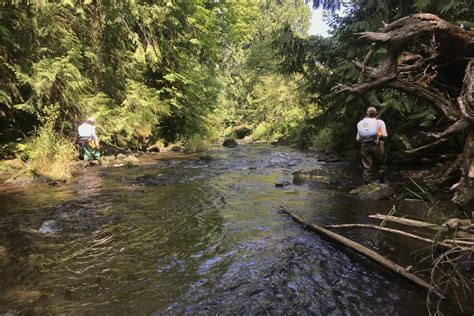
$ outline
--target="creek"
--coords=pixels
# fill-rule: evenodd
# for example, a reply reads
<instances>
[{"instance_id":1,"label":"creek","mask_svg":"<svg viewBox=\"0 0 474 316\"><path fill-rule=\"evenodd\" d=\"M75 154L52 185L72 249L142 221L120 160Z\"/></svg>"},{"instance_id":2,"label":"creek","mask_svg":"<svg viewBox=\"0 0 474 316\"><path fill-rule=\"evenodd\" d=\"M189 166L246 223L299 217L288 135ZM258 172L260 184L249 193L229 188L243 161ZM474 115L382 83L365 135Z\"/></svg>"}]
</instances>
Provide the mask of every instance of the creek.
<instances>
[{"instance_id":1,"label":"creek","mask_svg":"<svg viewBox=\"0 0 474 316\"><path fill-rule=\"evenodd\" d=\"M363 201L348 195L349 190L361 184L359 166L347 163L324 164L314 154L280 146L246 144L232 149L217 149L204 159L169 154L169 159L155 159L161 154L139 157L143 164L133 167L87 168L72 181L54 186L39 184L24 186L1 186L0 195L0 313L70 314L234 314L279 313L283 314L312 313L324 315L413 314L426 315L425 293L365 258L303 228L279 211L280 204L318 225L367 222L367 214L390 211L393 201ZM358 240L364 240L374 248L400 264L410 263L410 250L415 248L414 242L370 231L356 230L345 235ZM293 171L319 169L333 179L292 184ZM275 183L284 183L283 187L275 187Z\"/></svg>"}]
</instances>

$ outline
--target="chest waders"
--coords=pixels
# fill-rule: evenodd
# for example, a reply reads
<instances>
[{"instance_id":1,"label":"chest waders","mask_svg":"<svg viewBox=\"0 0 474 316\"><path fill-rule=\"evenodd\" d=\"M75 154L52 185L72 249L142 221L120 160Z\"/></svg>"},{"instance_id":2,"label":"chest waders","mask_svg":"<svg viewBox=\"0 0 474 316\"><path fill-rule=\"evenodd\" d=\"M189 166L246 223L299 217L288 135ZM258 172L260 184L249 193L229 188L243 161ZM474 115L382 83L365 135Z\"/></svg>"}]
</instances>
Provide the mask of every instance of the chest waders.
<instances>
[{"instance_id":1,"label":"chest waders","mask_svg":"<svg viewBox=\"0 0 474 316\"><path fill-rule=\"evenodd\" d=\"M386 167L385 163L386 159L385 149L383 140L379 139L379 137L367 137L362 139L361 149L361 153L363 168L363 177L364 183L369 183L373 180L374 176L374 172L379 182L385 182Z\"/></svg>"}]
</instances>

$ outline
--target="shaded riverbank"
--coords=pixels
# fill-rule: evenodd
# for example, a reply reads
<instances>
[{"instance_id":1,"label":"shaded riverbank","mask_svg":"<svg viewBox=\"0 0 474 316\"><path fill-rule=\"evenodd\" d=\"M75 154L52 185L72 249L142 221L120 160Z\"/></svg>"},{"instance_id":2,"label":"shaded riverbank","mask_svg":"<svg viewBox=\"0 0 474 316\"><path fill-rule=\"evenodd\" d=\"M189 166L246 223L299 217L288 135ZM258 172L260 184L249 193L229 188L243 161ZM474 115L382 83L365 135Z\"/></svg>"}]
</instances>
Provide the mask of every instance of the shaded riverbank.
<instances>
[{"instance_id":1,"label":"shaded riverbank","mask_svg":"<svg viewBox=\"0 0 474 316\"><path fill-rule=\"evenodd\" d=\"M67 313L246 313L269 312L293 313L307 311L323 314L413 314L426 314L425 293L363 258L301 228L278 210L280 205L299 212L303 217L320 225L368 222L367 215L390 210L395 201L363 201L348 195L349 190L361 184L359 166L346 163L327 164L319 161L314 154L283 147L247 144L233 149L220 149L212 152L211 158L169 155L170 159L156 159L154 154L141 157L142 165L129 167L88 168L71 182L52 187L37 183L27 187L2 186L0 197L0 272L0 312ZM410 252L419 246L410 240L360 230L346 233L352 238L363 241L401 264L414 264ZM325 169L337 178L336 182L315 181L276 187L275 182L292 181L295 170ZM52 234L39 231L46 220L57 222ZM415 210L420 206L407 203L406 208ZM446 308L452 313L457 312L448 302Z\"/></svg>"}]
</instances>

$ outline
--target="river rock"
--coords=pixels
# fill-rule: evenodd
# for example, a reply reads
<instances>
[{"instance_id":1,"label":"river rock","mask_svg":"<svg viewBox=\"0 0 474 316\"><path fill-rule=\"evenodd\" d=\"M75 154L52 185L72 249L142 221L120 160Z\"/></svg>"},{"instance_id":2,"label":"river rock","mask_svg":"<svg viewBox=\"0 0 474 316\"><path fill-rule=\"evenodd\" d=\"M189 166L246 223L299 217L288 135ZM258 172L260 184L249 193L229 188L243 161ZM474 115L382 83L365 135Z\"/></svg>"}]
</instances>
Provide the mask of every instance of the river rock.
<instances>
[{"instance_id":1,"label":"river rock","mask_svg":"<svg viewBox=\"0 0 474 316\"><path fill-rule=\"evenodd\" d=\"M119 159L123 159L127 158L127 155L123 154L124 153L120 153L116 155L116 158Z\"/></svg>"},{"instance_id":2,"label":"river rock","mask_svg":"<svg viewBox=\"0 0 474 316\"><path fill-rule=\"evenodd\" d=\"M4 259L5 261L8 255L7 248L5 246L1 246L0 244L0 263L4 262Z\"/></svg>"},{"instance_id":3,"label":"river rock","mask_svg":"<svg viewBox=\"0 0 474 316\"><path fill-rule=\"evenodd\" d=\"M222 144L222 146L232 148L234 148L238 146L238 144L235 139L231 138L226 138Z\"/></svg>"},{"instance_id":4,"label":"river rock","mask_svg":"<svg viewBox=\"0 0 474 316\"><path fill-rule=\"evenodd\" d=\"M209 162L213 160L212 156L211 155L206 153L203 153L199 155L198 159L205 162Z\"/></svg>"},{"instance_id":5,"label":"river rock","mask_svg":"<svg viewBox=\"0 0 474 316\"><path fill-rule=\"evenodd\" d=\"M155 145L153 145L149 147L148 146L147 151L150 152L155 153L159 153L160 151L160 150L159 146Z\"/></svg>"},{"instance_id":6,"label":"river rock","mask_svg":"<svg viewBox=\"0 0 474 316\"><path fill-rule=\"evenodd\" d=\"M26 169L21 171L13 176L9 179L5 181L5 183L10 184L16 185L32 183L33 182L37 179L37 176L30 170Z\"/></svg>"},{"instance_id":7,"label":"river rock","mask_svg":"<svg viewBox=\"0 0 474 316\"><path fill-rule=\"evenodd\" d=\"M376 200L389 199L395 196L393 189L386 184L378 183L373 182L359 187L350 191L350 194L357 196L361 199L372 200Z\"/></svg>"},{"instance_id":8,"label":"river rock","mask_svg":"<svg viewBox=\"0 0 474 316\"><path fill-rule=\"evenodd\" d=\"M275 183L275 187L280 188L282 188L288 186L292 184L292 182L288 181L284 181L286 180L278 182Z\"/></svg>"},{"instance_id":9,"label":"river rock","mask_svg":"<svg viewBox=\"0 0 474 316\"><path fill-rule=\"evenodd\" d=\"M133 166L137 166L139 163L139 159L137 157L130 155L131 156L127 156L123 161L125 165L130 167Z\"/></svg>"},{"instance_id":10,"label":"river rock","mask_svg":"<svg viewBox=\"0 0 474 316\"><path fill-rule=\"evenodd\" d=\"M44 222L43 222L42 226L39 228L39 232L45 234L52 234L57 232L60 230L58 222L54 220L48 220Z\"/></svg>"},{"instance_id":11,"label":"river rock","mask_svg":"<svg viewBox=\"0 0 474 316\"><path fill-rule=\"evenodd\" d=\"M338 183L336 174L330 171L322 169L316 169L309 171L298 171L293 173L293 184L298 185L308 181L319 182L330 184L336 184Z\"/></svg>"},{"instance_id":12,"label":"river rock","mask_svg":"<svg viewBox=\"0 0 474 316\"><path fill-rule=\"evenodd\" d=\"M170 150L171 152L180 153L184 151L184 148L180 146L176 145L175 145L171 147Z\"/></svg>"},{"instance_id":13,"label":"river rock","mask_svg":"<svg viewBox=\"0 0 474 316\"><path fill-rule=\"evenodd\" d=\"M32 302L38 301L42 296L41 292L37 290L31 290L25 287L20 286L16 286L1 292L3 293L0 296L0 300L5 301L21 303Z\"/></svg>"}]
</instances>

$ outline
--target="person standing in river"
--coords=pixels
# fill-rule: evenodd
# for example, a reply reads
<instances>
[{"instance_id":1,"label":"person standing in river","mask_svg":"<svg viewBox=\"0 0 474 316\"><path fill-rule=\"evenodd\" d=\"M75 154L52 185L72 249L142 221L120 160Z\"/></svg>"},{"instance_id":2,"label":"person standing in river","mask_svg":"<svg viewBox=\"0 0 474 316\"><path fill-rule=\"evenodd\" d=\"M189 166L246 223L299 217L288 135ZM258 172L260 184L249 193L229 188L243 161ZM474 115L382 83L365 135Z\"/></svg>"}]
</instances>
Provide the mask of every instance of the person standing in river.
<instances>
[{"instance_id":1,"label":"person standing in river","mask_svg":"<svg viewBox=\"0 0 474 316\"><path fill-rule=\"evenodd\" d=\"M373 181L373 175L375 170L377 178L380 183L384 183L386 180L385 176L386 174L386 164L385 166L386 156L384 142L384 138L388 137L385 122L377 117L377 111L375 107L369 107L367 110L367 115L365 118L358 122L356 139L361 145L361 153L363 168L363 178L365 185Z\"/></svg>"},{"instance_id":2,"label":"person standing in river","mask_svg":"<svg viewBox=\"0 0 474 316\"><path fill-rule=\"evenodd\" d=\"M99 165L101 165L101 158L99 150L99 142L95 130L95 120L93 117L89 117L86 121L79 126L78 130L80 147L81 147L81 153L85 160L86 164L92 164L92 160L97 160Z\"/></svg>"}]
</instances>

